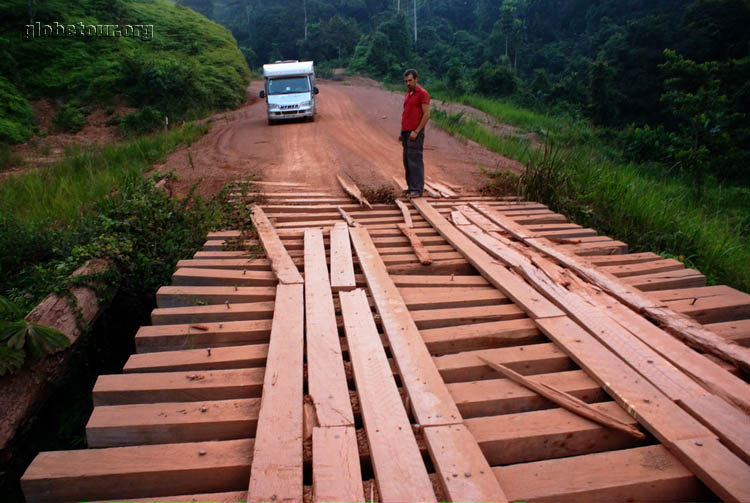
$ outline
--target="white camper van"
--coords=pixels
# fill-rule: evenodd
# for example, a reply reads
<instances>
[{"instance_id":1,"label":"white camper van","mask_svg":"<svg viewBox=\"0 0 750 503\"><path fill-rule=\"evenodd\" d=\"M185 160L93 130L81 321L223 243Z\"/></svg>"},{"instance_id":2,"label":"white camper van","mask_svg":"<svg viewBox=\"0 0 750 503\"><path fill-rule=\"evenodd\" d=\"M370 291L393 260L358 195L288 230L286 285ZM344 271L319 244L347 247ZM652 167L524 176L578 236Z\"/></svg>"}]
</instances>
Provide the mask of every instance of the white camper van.
<instances>
[{"instance_id":1,"label":"white camper van","mask_svg":"<svg viewBox=\"0 0 750 503\"><path fill-rule=\"evenodd\" d=\"M263 66L265 83L264 90L260 91L260 98L265 98L267 105L268 124L272 124L279 120L293 119L304 117L313 122L316 111L316 96L319 92L315 84L313 61L278 61L273 64L267 64Z\"/></svg>"}]
</instances>

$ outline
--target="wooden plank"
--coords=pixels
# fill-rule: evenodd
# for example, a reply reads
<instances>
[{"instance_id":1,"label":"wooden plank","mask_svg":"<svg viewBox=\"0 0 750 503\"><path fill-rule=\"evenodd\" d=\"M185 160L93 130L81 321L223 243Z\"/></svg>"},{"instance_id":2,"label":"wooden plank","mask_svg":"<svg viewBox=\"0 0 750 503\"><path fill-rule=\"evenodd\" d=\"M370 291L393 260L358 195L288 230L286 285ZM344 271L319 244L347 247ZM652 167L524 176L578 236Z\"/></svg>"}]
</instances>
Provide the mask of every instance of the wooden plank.
<instances>
[{"instance_id":1,"label":"wooden plank","mask_svg":"<svg viewBox=\"0 0 750 503\"><path fill-rule=\"evenodd\" d=\"M123 372L128 373L159 372L199 370L210 370L257 367L265 366L268 348L268 344L251 344L223 347L208 347L204 349L175 350L135 354L131 355L123 368Z\"/></svg>"},{"instance_id":2,"label":"wooden plank","mask_svg":"<svg viewBox=\"0 0 750 503\"><path fill-rule=\"evenodd\" d=\"M450 198L457 198L458 196L456 193L444 184L440 182L433 179L426 179L426 182L430 184L433 187L440 192L443 197Z\"/></svg>"},{"instance_id":3,"label":"wooden plank","mask_svg":"<svg viewBox=\"0 0 750 503\"><path fill-rule=\"evenodd\" d=\"M498 263L454 227L431 206L427 201L417 199L412 202L425 219L474 266L490 283L527 310L530 317L537 318L563 315L561 311L527 284L514 275L505 267Z\"/></svg>"},{"instance_id":4,"label":"wooden plank","mask_svg":"<svg viewBox=\"0 0 750 503\"><path fill-rule=\"evenodd\" d=\"M211 322L190 323L186 324L142 326L136 334L135 339L136 349L138 353L173 350L178 349L190 349L267 342L270 332L271 324L270 320L253 320L249 321Z\"/></svg>"},{"instance_id":5,"label":"wooden plank","mask_svg":"<svg viewBox=\"0 0 750 503\"><path fill-rule=\"evenodd\" d=\"M396 198L395 203L401 211L403 215L405 225L409 228L413 228L413 223L410 211L402 201Z\"/></svg>"},{"instance_id":6,"label":"wooden plank","mask_svg":"<svg viewBox=\"0 0 750 503\"><path fill-rule=\"evenodd\" d=\"M585 502L594 503L603 503L633 501L659 503L667 501L710 501L712 496L691 472L687 469L661 445L654 445L578 456L498 467L493 468L494 473L511 501L571 503Z\"/></svg>"},{"instance_id":7,"label":"wooden plank","mask_svg":"<svg viewBox=\"0 0 750 503\"><path fill-rule=\"evenodd\" d=\"M483 361L489 366L507 378L532 390L563 408L592 421L627 434L638 439L645 439L645 435L640 430L590 406L581 400L544 383L539 383L508 368L501 364L479 357Z\"/></svg>"},{"instance_id":8,"label":"wooden plank","mask_svg":"<svg viewBox=\"0 0 750 503\"><path fill-rule=\"evenodd\" d=\"M722 399L714 395L700 397L691 397L680 401L681 405L692 415L713 431L728 448L747 463L750 463L750 422L750 416L733 407Z\"/></svg>"},{"instance_id":9,"label":"wooden plank","mask_svg":"<svg viewBox=\"0 0 750 503\"><path fill-rule=\"evenodd\" d=\"M277 282L277 276L273 272L257 271L244 271L230 270L182 268L176 270L172 276L172 284L176 286L274 286Z\"/></svg>"},{"instance_id":10,"label":"wooden plank","mask_svg":"<svg viewBox=\"0 0 750 503\"><path fill-rule=\"evenodd\" d=\"M412 229L403 224L398 223L397 226L401 231L409 240L415 254L422 265L430 265L432 261L430 254L424 246L416 234L412 230Z\"/></svg>"},{"instance_id":11,"label":"wooden plank","mask_svg":"<svg viewBox=\"0 0 750 503\"><path fill-rule=\"evenodd\" d=\"M352 258L352 253L348 230L345 224L340 223L335 225L331 230L330 236L330 263L331 273L330 278L331 290L334 292L351 290L355 288L356 284Z\"/></svg>"},{"instance_id":12,"label":"wooden plank","mask_svg":"<svg viewBox=\"0 0 750 503\"><path fill-rule=\"evenodd\" d=\"M270 301L275 299L276 287L270 287L195 287L161 286L155 295L158 308L166 308L192 306L206 304L224 304L228 300L231 304Z\"/></svg>"},{"instance_id":13,"label":"wooden plank","mask_svg":"<svg viewBox=\"0 0 750 503\"><path fill-rule=\"evenodd\" d=\"M271 264L269 260L264 258L248 258L244 257L224 258L199 258L187 259L178 261L176 268L213 269L229 269L259 271L271 271Z\"/></svg>"},{"instance_id":14,"label":"wooden plank","mask_svg":"<svg viewBox=\"0 0 750 503\"><path fill-rule=\"evenodd\" d=\"M303 280L300 274L280 240L273 226L259 206L254 205L253 208L252 220L264 248L267 256L271 261L273 270L278 278L279 282L283 284L302 284Z\"/></svg>"},{"instance_id":15,"label":"wooden plank","mask_svg":"<svg viewBox=\"0 0 750 503\"><path fill-rule=\"evenodd\" d=\"M152 325L168 325L194 323L226 322L271 319L273 312L273 302L232 303L227 300L222 304L218 304L199 306L192 306L154 309L151 314Z\"/></svg>"},{"instance_id":16,"label":"wooden plank","mask_svg":"<svg viewBox=\"0 0 750 503\"><path fill-rule=\"evenodd\" d=\"M397 188L402 191L408 189L408 186L405 181L401 178L394 176L392 176L392 180L393 180Z\"/></svg>"},{"instance_id":17,"label":"wooden plank","mask_svg":"<svg viewBox=\"0 0 750 503\"><path fill-rule=\"evenodd\" d=\"M363 197L359 188L356 184L351 181L346 179L338 174L337 179L344 190L346 192L359 202L361 206L362 205L372 210L372 206L367 199Z\"/></svg>"},{"instance_id":18,"label":"wooden plank","mask_svg":"<svg viewBox=\"0 0 750 503\"><path fill-rule=\"evenodd\" d=\"M598 270L612 275L618 278L648 274L681 270L685 268L683 263L674 259L665 259L661 260L632 264L600 266Z\"/></svg>"},{"instance_id":19,"label":"wooden plank","mask_svg":"<svg viewBox=\"0 0 750 503\"><path fill-rule=\"evenodd\" d=\"M98 499L133 498L240 490L246 484L252 459L253 439L172 444L46 452L40 453L27 469L20 481L26 500L32 502L88 501Z\"/></svg>"},{"instance_id":20,"label":"wooden plank","mask_svg":"<svg viewBox=\"0 0 750 503\"><path fill-rule=\"evenodd\" d=\"M356 435L354 426L338 426L325 428L317 427L313 428L312 438L313 454L312 466L313 482L313 501L319 502L356 501L365 501Z\"/></svg>"},{"instance_id":21,"label":"wooden plank","mask_svg":"<svg viewBox=\"0 0 750 503\"><path fill-rule=\"evenodd\" d=\"M347 340L363 418L370 448L372 462L381 499L385 502L410 501L436 501L433 490L412 431L410 423L397 389L364 292L358 289L350 292L339 292Z\"/></svg>"},{"instance_id":22,"label":"wooden plank","mask_svg":"<svg viewBox=\"0 0 750 503\"><path fill-rule=\"evenodd\" d=\"M730 295L724 295L687 299L669 302L668 309L689 317L701 324L740 320L750 318L750 295L741 292L737 292ZM742 367L750 372L750 351L745 351L747 355L747 364ZM733 358L729 360L735 363ZM722 357L724 355L716 355Z\"/></svg>"},{"instance_id":23,"label":"wooden plank","mask_svg":"<svg viewBox=\"0 0 750 503\"><path fill-rule=\"evenodd\" d=\"M428 196L436 199L440 199L443 195L438 190L431 186L431 184L425 180L423 186L424 191Z\"/></svg>"},{"instance_id":24,"label":"wooden plank","mask_svg":"<svg viewBox=\"0 0 750 503\"><path fill-rule=\"evenodd\" d=\"M86 426L86 436L88 448L97 448L133 445L143 445L239 439L254 436L260 404L260 398L196 402L186 402L108 406L95 407Z\"/></svg>"},{"instance_id":25,"label":"wooden plank","mask_svg":"<svg viewBox=\"0 0 750 503\"><path fill-rule=\"evenodd\" d=\"M465 420L465 425L477 440L481 449L491 466L529 462L617 449L636 447L645 443L623 432L610 429L561 408L553 408L543 410L489 417L479 417ZM601 412L613 416L626 424L637 425L636 420L629 416L616 402L608 401L591 405Z\"/></svg>"},{"instance_id":26,"label":"wooden plank","mask_svg":"<svg viewBox=\"0 0 750 503\"><path fill-rule=\"evenodd\" d=\"M499 321L526 318L526 314L518 307L514 304L499 304L501 305L455 308L448 308L413 311L411 315L416 325L420 330L427 329L484 322Z\"/></svg>"},{"instance_id":27,"label":"wooden plank","mask_svg":"<svg viewBox=\"0 0 750 503\"><path fill-rule=\"evenodd\" d=\"M503 492L487 461L474 438L463 424L443 426L435 426L424 428L424 437L438 474L442 486L451 501L487 501L500 503L509 501Z\"/></svg>"},{"instance_id":28,"label":"wooden plank","mask_svg":"<svg viewBox=\"0 0 750 503\"><path fill-rule=\"evenodd\" d=\"M340 205L337 209L342 218L344 219L347 225L353 227L359 225Z\"/></svg>"},{"instance_id":29,"label":"wooden plank","mask_svg":"<svg viewBox=\"0 0 750 503\"><path fill-rule=\"evenodd\" d=\"M442 328L419 330L426 345L431 354L438 356L472 350L497 348L509 346L534 344L545 341L531 318L524 318L515 320L481 323L458 326L451 326Z\"/></svg>"},{"instance_id":30,"label":"wooden plank","mask_svg":"<svg viewBox=\"0 0 750 503\"><path fill-rule=\"evenodd\" d=\"M706 328L720 336L730 341L745 347L750 347L750 319L745 319L706 325Z\"/></svg>"},{"instance_id":31,"label":"wooden plank","mask_svg":"<svg viewBox=\"0 0 750 503\"><path fill-rule=\"evenodd\" d=\"M525 345L485 350L469 351L451 355L447 355L434 358L437 367L441 375L446 382L476 381L484 379L496 378L497 374L476 357L482 356L493 361L500 362L525 375L572 370L576 367L564 352L554 344L548 343Z\"/></svg>"},{"instance_id":32,"label":"wooden plank","mask_svg":"<svg viewBox=\"0 0 750 503\"><path fill-rule=\"evenodd\" d=\"M393 355L397 363L403 384L407 391L415 417L422 426L460 423L461 417L440 376L409 312L397 288L390 277L366 229L362 227L349 229L353 244L378 312Z\"/></svg>"},{"instance_id":33,"label":"wooden plank","mask_svg":"<svg viewBox=\"0 0 750 503\"><path fill-rule=\"evenodd\" d=\"M702 439L683 439L675 440L672 452L684 465L694 473L723 501L733 503L741 503L750 501L750 466L732 453L714 437L710 436Z\"/></svg>"},{"instance_id":34,"label":"wooden plank","mask_svg":"<svg viewBox=\"0 0 750 503\"><path fill-rule=\"evenodd\" d=\"M241 491L233 491L218 493L209 493L186 495L177 495L152 497L142 498L128 499L128 503L184 503L207 502L236 503L243 503L247 501L247 490ZM116 503L110 500L109 502L91 502L94 503Z\"/></svg>"},{"instance_id":35,"label":"wooden plank","mask_svg":"<svg viewBox=\"0 0 750 503\"><path fill-rule=\"evenodd\" d=\"M303 497L303 455L302 436L304 323L304 300L302 284L280 284L277 291L275 312L271 334L267 364L263 383L262 402L259 414L253 456L253 465L249 483L248 502L276 501L283 502L300 502Z\"/></svg>"},{"instance_id":36,"label":"wooden plank","mask_svg":"<svg viewBox=\"0 0 750 503\"><path fill-rule=\"evenodd\" d=\"M262 388L264 372L263 368L152 373L113 375L102 375L98 377L92 392L94 405L119 405L141 403L174 402L233 399L259 397Z\"/></svg>"},{"instance_id":37,"label":"wooden plank","mask_svg":"<svg viewBox=\"0 0 750 503\"><path fill-rule=\"evenodd\" d=\"M474 381L448 384L449 389L465 419L481 416L493 416L554 408L554 404L537 394L507 379L489 379L481 381ZM572 371L557 372L535 375L536 380L556 387L588 403L602 402L610 400L607 394L583 370L570 370Z\"/></svg>"},{"instance_id":38,"label":"wooden plank","mask_svg":"<svg viewBox=\"0 0 750 503\"><path fill-rule=\"evenodd\" d=\"M750 489L746 484L744 490L737 487L736 480L750 480L750 468L732 453L717 442L708 442L712 437L712 433L647 381L643 379L614 354L608 351L589 334L566 317L537 320L538 326L552 339L565 349L576 362L590 372L593 378L601 385L644 426L721 498L731 501L749 501L750 497L746 492ZM727 474L742 475L734 481L726 479ZM695 441L704 444L696 451Z\"/></svg>"},{"instance_id":39,"label":"wooden plank","mask_svg":"<svg viewBox=\"0 0 750 503\"><path fill-rule=\"evenodd\" d=\"M681 372L670 362L622 326L612 323L608 309L590 296L584 298L570 287L566 288L561 285L570 283L575 278L563 275L559 267L537 256L530 258L518 252L510 241L498 235L488 235L472 224L459 227L485 249L510 266L562 309L608 347L623 358L641 374L652 382L672 399L705 394L705 390Z\"/></svg>"},{"instance_id":40,"label":"wooden plank","mask_svg":"<svg viewBox=\"0 0 750 503\"><path fill-rule=\"evenodd\" d=\"M308 393L313 401L319 425L324 427L335 426L353 426L354 422L344 369L331 289L325 259L325 252L322 234L319 228L305 231L305 310L307 375Z\"/></svg>"},{"instance_id":41,"label":"wooden plank","mask_svg":"<svg viewBox=\"0 0 750 503\"><path fill-rule=\"evenodd\" d=\"M705 276L695 269L687 269L622 278L621 281L636 288L641 291L646 292L679 288L689 288L705 286L706 282Z\"/></svg>"}]
</instances>

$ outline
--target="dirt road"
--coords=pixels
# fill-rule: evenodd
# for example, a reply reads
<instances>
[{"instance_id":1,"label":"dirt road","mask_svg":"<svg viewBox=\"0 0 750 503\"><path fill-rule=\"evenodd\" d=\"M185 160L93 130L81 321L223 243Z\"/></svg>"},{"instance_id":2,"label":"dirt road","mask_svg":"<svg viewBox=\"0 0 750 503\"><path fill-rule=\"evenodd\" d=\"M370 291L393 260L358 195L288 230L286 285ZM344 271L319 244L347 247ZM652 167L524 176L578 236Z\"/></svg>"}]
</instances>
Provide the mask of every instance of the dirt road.
<instances>
[{"instance_id":1,"label":"dirt road","mask_svg":"<svg viewBox=\"0 0 750 503\"><path fill-rule=\"evenodd\" d=\"M313 187L338 190L337 174L346 173L359 184L375 188L384 184L392 185L391 176L403 177L401 146L398 140L403 94L386 91L369 79L355 78L345 82L319 81L318 114L315 122L284 123L272 126L267 126L264 101L255 98L262 85L260 81L253 82L248 91L250 100L239 109L210 117L211 128L204 137L189 148L172 154L164 165L158 167L159 171L174 170L179 179L171 184L176 195L183 195L198 179L203 179L198 192L209 197L226 183L254 175L260 180L305 182ZM432 125L428 125L425 143L425 163L427 175L469 188L478 188L485 180L479 167L491 168L502 167L518 170L519 165L472 142L464 143Z\"/></svg>"}]
</instances>

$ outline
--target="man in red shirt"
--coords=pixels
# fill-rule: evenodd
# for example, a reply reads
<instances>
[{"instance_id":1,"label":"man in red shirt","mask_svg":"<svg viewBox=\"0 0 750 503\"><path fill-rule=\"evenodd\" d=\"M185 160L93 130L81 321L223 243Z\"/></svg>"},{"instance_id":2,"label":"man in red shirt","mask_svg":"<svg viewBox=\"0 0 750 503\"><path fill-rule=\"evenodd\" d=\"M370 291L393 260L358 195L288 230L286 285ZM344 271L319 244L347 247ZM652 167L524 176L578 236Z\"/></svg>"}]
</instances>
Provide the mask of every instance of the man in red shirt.
<instances>
[{"instance_id":1,"label":"man in red shirt","mask_svg":"<svg viewBox=\"0 0 750 503\"><path fill-rule=\"evenodd\" d=\"M405 169L405 176L408 187L404 192L409 197L421 197L424 189L424 168L423 159L424 129L430 117L429 105L430 101L429 93L417 83L418 79L417 70L409 69L404 72L404 78L408 89L405 98L402 116L401 133L399 138L403 146L403 161Z\"/></svg>"}]
</instances>

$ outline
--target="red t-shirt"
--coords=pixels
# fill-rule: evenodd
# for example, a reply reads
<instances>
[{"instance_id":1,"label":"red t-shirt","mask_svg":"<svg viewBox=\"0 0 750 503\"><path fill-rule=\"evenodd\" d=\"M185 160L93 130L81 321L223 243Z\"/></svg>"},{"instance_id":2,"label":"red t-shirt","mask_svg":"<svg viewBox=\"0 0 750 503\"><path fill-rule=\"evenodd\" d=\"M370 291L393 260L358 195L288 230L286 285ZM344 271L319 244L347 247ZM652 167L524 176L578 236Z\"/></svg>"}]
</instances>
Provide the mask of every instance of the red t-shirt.
<instances>
[{"instance_id":1,"label":"red t-shirt","mask_svg":"<svg viewBox=\"0 0 750 503\"><path fill-rule=\"evenodd\" d=\"M402 131L412 131L417 128L423 116L422 108L422 104L430 104L430 95L425 89L417 84L415 91L407 91L404 102L404 108L402 116L402 123L401 127Z\"/></svg>"}]
</instances>

